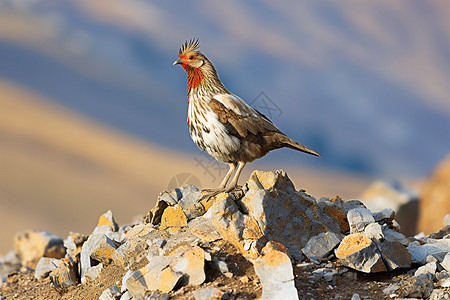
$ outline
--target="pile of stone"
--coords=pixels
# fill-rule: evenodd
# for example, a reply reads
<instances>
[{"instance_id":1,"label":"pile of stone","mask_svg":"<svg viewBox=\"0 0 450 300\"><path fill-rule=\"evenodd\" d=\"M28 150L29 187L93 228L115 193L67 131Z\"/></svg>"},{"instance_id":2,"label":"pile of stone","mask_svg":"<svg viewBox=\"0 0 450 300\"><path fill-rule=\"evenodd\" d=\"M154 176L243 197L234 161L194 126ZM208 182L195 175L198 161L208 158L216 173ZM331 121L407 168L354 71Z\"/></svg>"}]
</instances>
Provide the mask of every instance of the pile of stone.
<instances>
[{"instance_id":1,"label":"pile of stone","mask_svg":"<svg viewBox=\"0 0 450 300\"><path fill-rule=\"evenodd\" d=\"M23 231L16 236L14 250L7 265L0 261L0 268L9 268L7 272L23 266L33 269L37 279L49 276L55 289L64 294L70 286L95 281L101 274L106 265L113 263L128 270L118 283L105 289L99 299L167 299L183 286L197 287L192 293L195 299L223 299L234 296L228 291L205 284L207 270L212 268L227 277L236 276L234 269L240 267L227 265L217 241L223 241L234 246L253 266L262 288L262 299L300 299L295 284L293 268L308 268L312 265L320 265L311 274L311 279L322 278L332 285L336 285L336 277L348 272L372 273L399 270L411 273L407 280L385 287L387 297L415 297L439 299L450 295L447 289L450 285L450 217L446 218L447 225L438 233L428 236L405 237L400 231L393 209L384 209L378 212L371 212L358 200L345 201L338 197L316 199L302 190L297 190L284 171L268 172L254 171L242 190L207 197L194 186L188 186L161 193L155 206L140 223L118 227L110 210L101 216L95 229L88 237L78 233L71 233L65 240L42 231Z\"/></svg>"}]
</instances>

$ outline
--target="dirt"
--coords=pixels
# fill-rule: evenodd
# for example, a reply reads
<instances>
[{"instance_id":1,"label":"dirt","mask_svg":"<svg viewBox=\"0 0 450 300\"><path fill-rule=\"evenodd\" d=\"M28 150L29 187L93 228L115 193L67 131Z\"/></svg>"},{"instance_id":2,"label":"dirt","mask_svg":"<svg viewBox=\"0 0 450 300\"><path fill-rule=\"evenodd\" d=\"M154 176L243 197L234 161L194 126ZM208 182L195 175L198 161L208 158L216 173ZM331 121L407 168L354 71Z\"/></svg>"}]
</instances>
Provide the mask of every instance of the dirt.
<instances>
[{"instance_id":1,"label":"dirt","mask_svg":"<svg viewBox=\"0 0 450 300\"><path fill-rule=\"evenodd\" d=\"M400 272L394 273L366 274L350 270L336 277L336 282L329 283L322 278L318 279L313 276L313 271L326 266L330 267L330 262L319 265L311 264L305 266L301 264L294 264L293 268L295 280L295 285L299 293L300 299L350 299L354 293L358 294L362 297L367 296L371 299L390 299L382 292L385 287L408 276ZM120 289L122 277L127 271L112 262L104 268L99 278L94 281L70 287L66 293L60 294L52 287L49 278L36 279L32 270L23 268L21 271L8 275L7 282L0 288L0 295L8 299L98 299L102 292L109 287L115 285ZM213 255L221 260L225 260L232 274L223 275L220 271L213 268L211 263L206 262L206 281L200 286L186 286L180 287L169 293L170 299L194 299L193 292L206 287L215 287L227 293L231 299L259 299L263 293L259 280L254 271L253 265L240 254L229 244L223 241L218 241L213 245L217 250ZM332 268L337 271L346 269L336 262L332 262ZM140 267L136 265L134 269Z\"/></svg>"}]
</instances>

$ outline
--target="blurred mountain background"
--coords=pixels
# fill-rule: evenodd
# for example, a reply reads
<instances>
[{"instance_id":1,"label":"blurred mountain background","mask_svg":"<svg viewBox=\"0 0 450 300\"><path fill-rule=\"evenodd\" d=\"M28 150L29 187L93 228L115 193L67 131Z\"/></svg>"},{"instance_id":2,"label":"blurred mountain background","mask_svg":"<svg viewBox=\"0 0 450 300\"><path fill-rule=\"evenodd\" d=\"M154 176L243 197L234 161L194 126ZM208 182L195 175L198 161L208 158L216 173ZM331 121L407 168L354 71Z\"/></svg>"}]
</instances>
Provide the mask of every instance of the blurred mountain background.
<instances>
[{"instance_id":1,"label":"blurred mountain background","mask_svg":"<svg viewBox=\"0 0 450 300\"><path fill-rule=\"evenodd\" d=\"M425 178L450 150L450 2L444 1L279 1L244 2L192 1L48 0L0 0L0 218L1 252L11 248L12 236L20 229L35 228L66 236L69 229L79 228L80 232L92 230L84 226L110 208L122 224L152 208L160 191L186 182L209 188L218 185L226 169L201 153L191 141L186 126L186 74L181 68L172 66L181 44L187 39L199 37L205 54L215 65L226 87L269 116L279 128L292 138L318 151L324 158L315 158L287 150L279 150L246 167L241 182L255 169L285 169L297 185L317 197L338 194L345 198L356 198L373 178L395 178L410 183Z\"/></svg>"}]
</instances>

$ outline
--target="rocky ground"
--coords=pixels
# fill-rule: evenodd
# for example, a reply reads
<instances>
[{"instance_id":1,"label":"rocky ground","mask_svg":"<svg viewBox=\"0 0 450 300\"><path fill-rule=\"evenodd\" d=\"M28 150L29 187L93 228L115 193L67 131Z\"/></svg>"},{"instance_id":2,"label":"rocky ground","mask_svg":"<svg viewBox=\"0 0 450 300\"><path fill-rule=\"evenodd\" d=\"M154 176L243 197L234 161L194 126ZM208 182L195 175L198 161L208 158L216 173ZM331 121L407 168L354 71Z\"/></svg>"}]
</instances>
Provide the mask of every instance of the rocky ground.
<instances>
[{"instance_id":1,"label":"rocky ground","mask_svg":"<svg viewBox=\"0 0 450 300\"><path fill-rule=\"evenodd\" d=\"M100 216L97 226L89 236L71 232L65 240L49 233L35 230L19 232L15 237L14 250L0 259L0 299L261 299L396 299L401 298L450 299L450 215L446 216L443 227L438 233L408 237L400 233L393 209L370 212L359 200L344 201L340 197L315 199L303 190L297 190L283 171L265 172L255 171L241 190L207 197L193 186L181 187L160 194L157 204L142 221L119 227L110 211Z\"/></svg>"}]
</instances>

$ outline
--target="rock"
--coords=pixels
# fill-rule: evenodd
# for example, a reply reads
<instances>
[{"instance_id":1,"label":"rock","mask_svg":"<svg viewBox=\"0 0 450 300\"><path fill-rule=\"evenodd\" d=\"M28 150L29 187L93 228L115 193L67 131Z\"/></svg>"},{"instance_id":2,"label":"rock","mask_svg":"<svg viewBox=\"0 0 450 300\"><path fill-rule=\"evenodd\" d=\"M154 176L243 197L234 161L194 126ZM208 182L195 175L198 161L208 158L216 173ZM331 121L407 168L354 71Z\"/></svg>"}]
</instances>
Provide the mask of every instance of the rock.
<instances>
[{"instance_id":1,"label":"rock","mask_svg":"<svg viewBox=\"0 0 450 300\"><path fill-rule=\"evenodd\" d=\"M79 233L70 233L68 237L64 241L64 245L66 248L67 254L68 254L72 257L76 257L77 255L81 253L82 246L86 240L85 236Z\"/></svg>"},{"instance_id":2,"label":"rock","mask_svg":"<svg viewBox=\"0 0 450 300\"><path fill-rule=\"evenodd\" d=\"M376 240L384 240L384 235L382 231L382 227L377 223L370 223L365 227L364 232L369 238Z\"/></svg>"},{"instance_id":3,"label":"rock","mask_svg":"<svg viewBox=\"0 0 450 300\"><path fill-rule=\"evenodd\" d=\"M192 247L184 246L180 246L167 256L154 256L146 266L136 271L127 273L124 277L123 285L133 296L140 295L144 295L146 290L158 290L164 293L170 292L177 284L184 285L198 285L204 282L206 278L204 267L205 256L203 249L197 246Z\"/></svg>"},{"instance_id":4,"label":"rock","mask_svg":"<svg viewBox=\"0 0 450 300\"><path fill-rule=\"evenodd\" d=\"M367 225L375 222L375 220L372 215L372 214L368 209L362 208L354 208L356 209L352 209L347 213L347 217L350 227L350 233L356 233L363 232L365 228Z\"/></svg>"},{"instance_id":5,"label":"rock","mask_svg":"<svg viewBox=\"0 0 450 300\"><path fill-rule=\"evenodd\" d=\"M305 247L301 250L310 260L317 260L317 258L323 258L329 255L329 254L340 242L343 238L341 234L337 234L332 232L324 232L312 237L307 243Z\"/></svg>"},{"instance_id":6,"label":"rock","mask_svg":"<svg viewBox=\"0 0 450 300\"><path fill-rule=\"evenodd\" d=\"M427 275L421 274L423 275L415 276L405 279L401 281L401 287L398 292L399 297L420 298L428 298L433 290L433 283Z\"/></svg>"},{"instance_id":7,"label":"rock","mask_svg":"<svg viewBox=\"0 0 450 300\"><path fill-rule=\"evenodd\" d=\"M401 225L401 232L407 236L412 236L416 232L416 228L418 217L419 207L418 200L419 198L417 194L404 188L398 182L376 181L365 190L362 196L364 202L371 211L379 211L388 208L393 209L396 213L396 221Z\"/></svg>"},{"instance_id":8,"label":"rock","mask_svg":"<svg viewBox=\"0 0 450 300\"><path fill-rule=\"evenodd\" d=\"M374 242L363 233L354 233L345 237L335 252L337 258L339 258L344 265L359 271L367 273L388 271L383 262L381 255L377 252L377 247Z\"/></svg>"},{"instance_id":9,"label":"rock","mask_svg":"<svg viewBox=\"0 0 450 300\"><path fill-rule=\"evenodd\" d=\"M422 274L426 275L427 276L431 279L434 280L437 267L437 266L436 262L430 262L425 265L418 268L414 274L414 276L418 276Z\"/></svg>"},{"instance_id":10,"label":"rock","mask_svg":"<svg viewBox=\"0 0 450 300\"><path fill-rule=\"evenodd\" d=\"M438 280L436 284L438 286L443 288L447 288L450 287L450 278L443 278L445 279Z\"/></svg>"},{"instance_id":11,"label":"rock","mask_svg":"<svg viewBox=\"0 0 450 300\"><path fill-rule=\"evenodd\" d=\"M194 291L193 290L193 295L195 299L196 300L218 300L225 299L225 293L217 288L213 287L209 287Z\"/></svg>"},{"instance_id":12,"label":"rock","mask_svg":"<svg viewBox=\"0 0 450 300\"><path fill-rule=\"evenodd\" d=\"M263 255L254 261L255 271L260 280L262 287L262 299L298 299L298 294L294 284L294 278L292 265L286 247L276 242L269 241L262 251Z\"/></svg>"},{"instance_id":13,"label":"rock","mask_svg":"<svg viewBox=\"0 0 450 300\"><path fill-rule=\"evenodd\" d=\"M407 238L401 233L393 230L386 226L383 226L382 229L382 233L384 237L385 240L391 242L398 242L405 246L407 246L410 242L411 241Z\"/></svg>"},{"instance_id":14,"label":"rock","mask_svg":"<svg viewBox=\"0 0 450 300\"><path fill-rule=\"evenodd\" d=\"M400 285L398 284L393 284L383 289L383 293L389 295L393 294L394 293L398 290L400 289Z\"/></svg>"},{"instance_id":15,"label":"rock","mask_svg":"<svg viewBox=\"0 0 450 300\"><path fill-rule=\"evenodd\" d=\"M138 264L146 257L148 245L145 239L139 238L132 238L134 239L129 239L123 244L116 249L113 254L112 258L116 264L121 266L125 269L129 269L133 266Z\"/></svg>"},{"instance_id":16,"label":"rock","mask_svg":"<svg viewBox=\"0 0 450 300\"><path fill-rule=\"evenodd\" d=\"M180 205L174 205L176 206L171 206L166 208L163 213L161 219L161 228L159 229L163 230L170 227L174 227L178 228L185 227L187 226L187 222L188 220L182 209Z\"/></svg>"},{"instance_id":17,"label":"rock","mask_svg":"<svg viewBox=\"0 0 450 300\"><path fill-rule=\"evenodd\" d=\"M212 219L217 231L247 257L254 258L258 257L259 252L268 240L276 241L286 246L294 259L301 260L302 256L301 250L306 244L310 238L324 232L341 233L341 227L319 207L314 198L301 191L297 192L285 172L281 171L269 172L254 171L245 185L249 188L241 199L237 199L231 194L224 193L217 195L211 208Z\"/></svg>"},{"instance_id":18,"label":"rock","mask_svg":"<svg viewBox=\"0 0 450 300\"><path fill-rule=\"evenodd\" d=\"M97 265L89 268L84 272L84 280L92 282L93 281L98 277L103 269L103 264L101 263Z\"/></svg>"},{"instance_id":19,"label":"rock","mask_svg":"<svg viewBox=\"0 0 450 300\"><path fill-rule=\"evenodd\" d=\"M447 253L450 252L450 247L444 244L436 243L429 243L422 245L415 243L410 243L407 248L411 255L412 262L422 265L426 264L426 260L427 256L431 255L435 257L440 261L442 261Z\"/></svg>"},{"instance_id":20,"label":"rock","mask_svg":"<svg viewBox=\"0 0 450 300\"><path fill-rule=\"evenodd\" d=\"M360 294L355 294L357 293L353 294L351 300L361 300L360 296L358 295Z\"/></svg>"},{"instance_id":21,"label":"rock","mask_svg":"<svg viewBox=\"0 0 450 300\"><path fill-rule=\"evenodd\" d=\"M91 267L91 260L104 263L104 264L109 263L113 256L116 246L110 238L103 234L97 234L95 235L91 235L83 245L80 258L81 268L81 280L83 284L85 282L84 275L85 271Z\"/></svg>"},{"instance_id":22,"label":"rock","mask_svg":"<svg viewBox=\"0 0 450 300\"><path fill-rule=\"evenodd\" d=\"M19 258L18 258L13 250L11 250L5 255L0 257L0 279L8 274L19 270L21 266L21 264Z\"/></svg>"},{"instance_id":23,"label":"rock","mask_svg":"<svg viewBox=\"0 0 450 300\"><path fill-rule=\"evenodd\" d=\"M267 240L264 236L256 220L252 217L241 212L238 206L230 196L224 193L222 193L215 197L214 203L211 208L212 220L215 227L222 237L235 246L245 257L252 258L258 258L260 249L265 245Z\"/></svg>"},{"instance_id":24,"label":"rock","mask_svg":"<svg viewBox=\"0 0 450 300\"><path fill-rule=\"evenodd\" d=\"M120 298L120 300L132 300L133 298L133 297L130 292L126 291L125 294L124 292Z\"/></svg>"},{"instance_id":25,"label":"rock","mask_svg":"<svg viewBox=\"0 0 450 300\"><path fill-rule=\"evenodd\" d=\"M63 243L63 239L57 236L44 231L36 230L25 230L25 231L18 232L14 238L14 251L20 260L22 265L35 269L36 265L41 257L63 258L66 252Z\"/></svg>"},{"instance_id":26,"label":"rock","mask_svg":"<svg viewBox=\"0 0 450 300\"><path fill-rule=\"evenodd\" d=\"M50 280L53 286L58 292L63 293L67 291L68 287L74 285L78 284L78 269L77 265L70 256L67 258L61 258L58 268L54 269L50 274Z\"/></svg>"},{"instance_id":27,"label":"rock","mask_svg":"<svg viewBox=\"0 0 450 300\"><path fill-rule=\"evenodd\" d=\"M144 298L146 300L169 300L169 295L166 293L162 293L158 291L152 291L151 293L147 292Z\"/></svg>"},{"instance_id":28,"label":"rock","mask_svg":"<svg viewBox=\"0 0 450 300\"><path fill-rule=\"evenodd\" d=\"M204 216L200 217L198 217L192 220L188 223L188 226L192 233L199 238L206 242L210 242L215 241L221 238L220 234L219 234L215 228L213 223L210 217L208 218Z\"/></svg>"},{"instance_id":29,"label":"rock","mask_svg":"<svg viewBox=\"0 0 450 300\"><path fill-rule=\"evenodd\" d=\"M429 299L430 300L443 300L450 299L450 292L445 290L439 289L434 289L432 293L430 294Z\"/></svg>"},{"instance_id":30,"label":"rock","mask_svg":"<svg viewBox=\"0 0 450 300\"><path fill-rule=\"evenodd\" d=\"M126 273L123 279L123 283L122 288L128 290L133 296L144 295L147 290L159 290L164 292L169 289L169 291L177 284L182 275L181 273L176 274L174 270L170 267L171 257L163 256L156 256L144 267L135 271L130 271Z\"/></svg>"},{"instance_id":31,"label":"rock","mask_svg":"<svg viewBox=\"0 0 450 300\"><path fill-rule=\"evenodd\" d=\"M443 221L443 225L446 226L450 226L450 214L448 214L446 215L445 216Z\"/></svg>"},{"instance_id":32,"label":"rock","mask_svg":"<svg viewBox=\"0 0 450 300\"><path fill-rule=\"evenodd\" d=\"M447 253L442 261L441 261L440 265L448 272L450 272L450 253Z\"/></svg>"},{"instance_id":33,"label":"rock","mask_svg":"<svg viewBox=\"0 0 450 300\"><path fill-rule=\"evenodd\" d=\"M395 217L395 211L391 208L385 208L380 211L373 213L372 214L376 222L382 225L385 224L391 224Z\"/></svg>"},{"instance_id":34,"label":"rock","mask_svg":"<svg viewBox=\"0 0 450 300\"><path fill-rule=\"evenodd\" d=\"M118 231L119 228L117 223L115 221L112 213L111 210L108 210L108 211L100 216L99 219L97 226L98 227L104 226L108 226L114 231Z\"/></svg>"},{"instance_id":35,"label":"rock","mask_svg":"<svg viewBox=\"0 0 450 300\"><path fill-rule=\"evenodd\" d=\"M121 298L122 294L118 288L116 287L118 286L112 286L107 289L100 295L99 300L117 300Z\"/></svg>"},{"instance_id":36,"label":"rock","mask_svg":"<svg viewBox=\"0 0 450 300\"><path fill-rule=\"evenodd\" d=\"M442 221L446 215L450 213L450 155L437 165L430 178L423 184L420 193L420 214L417 229L418 232L422 231L427 234L438 231L442 226Z\"/></svg>"},{"instance_id":37,"label":"rock","mask_svg":"<svg viewBox=\"0 0 450 300\"><path fill-rule=\"evenodd\" d=\"M50 273L52 271L58 267L60 262L60 259L44 257L42 257L39 261L36 266L35 273L35 278L40 279L38 278L43 278L47 277Z\"/></svg>"},{"instance_id":38,"label":"rock","mask_svg":"<svg viewBox=\"0 0 450 300\"><path fill-rule=\"evenodd\" d=\"M179 247L176 251L172 253L173 260L170 264L176 272L179 272L183 274L182 283L184 285L200 285L205 281L206 277L204 269L205 265L205 251L201 247L197 246L190 248L186 246L182 247Z\"/></svg>"},{"instance_id":39,"label":"rock","mask_svg":"<svg viewBox=\"0 0 450 300\"><path fill-rule=\"evenodd\" d=\"M389 271L393 271L393 270L409 268L411 265L411 256L406 247L399 242L393 241L389 241L385 240L380 243L376 243L379 251L380 251L381 255L386 266Z\"/></svg>"}]
</instances>

